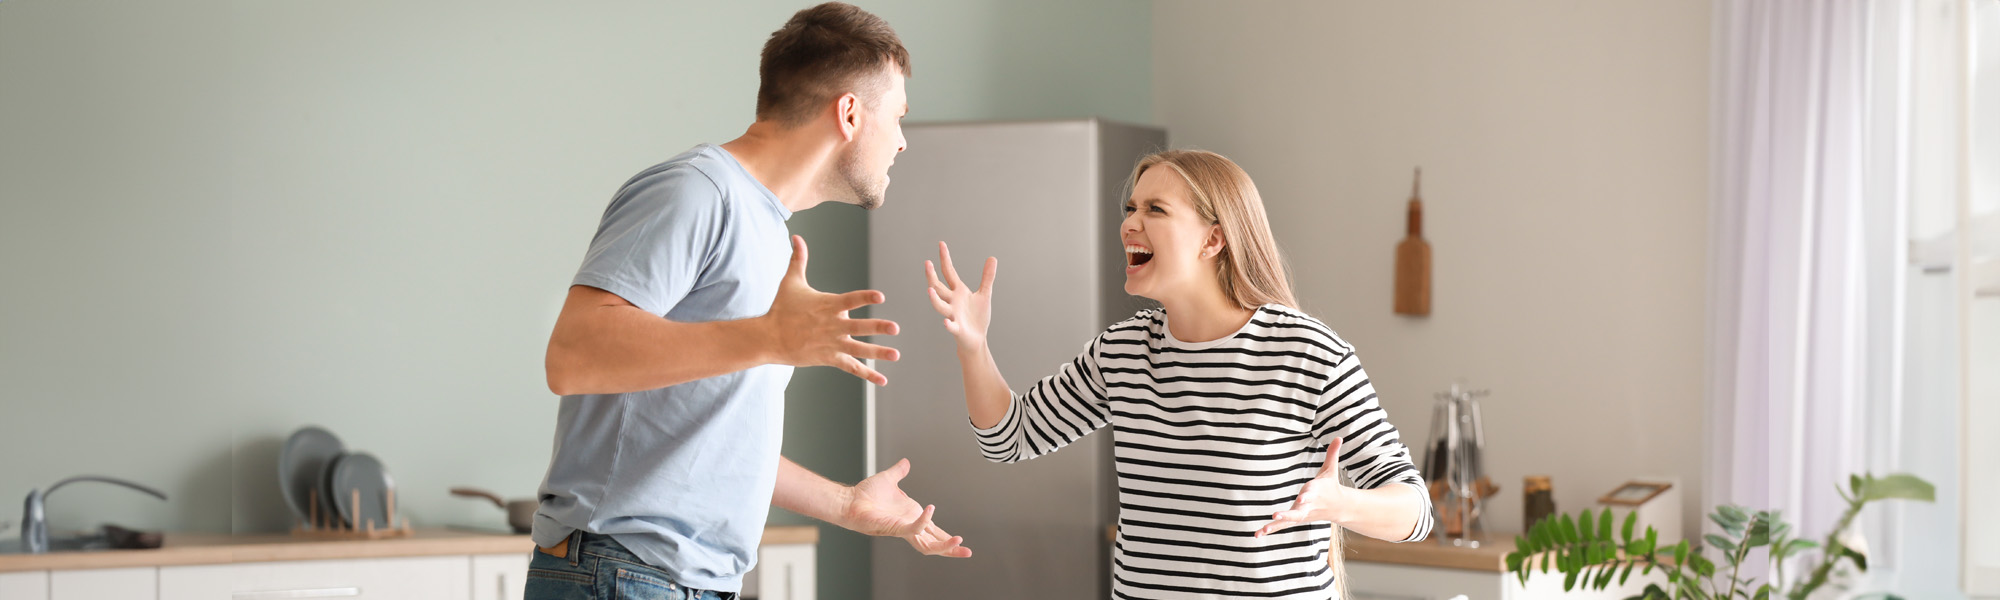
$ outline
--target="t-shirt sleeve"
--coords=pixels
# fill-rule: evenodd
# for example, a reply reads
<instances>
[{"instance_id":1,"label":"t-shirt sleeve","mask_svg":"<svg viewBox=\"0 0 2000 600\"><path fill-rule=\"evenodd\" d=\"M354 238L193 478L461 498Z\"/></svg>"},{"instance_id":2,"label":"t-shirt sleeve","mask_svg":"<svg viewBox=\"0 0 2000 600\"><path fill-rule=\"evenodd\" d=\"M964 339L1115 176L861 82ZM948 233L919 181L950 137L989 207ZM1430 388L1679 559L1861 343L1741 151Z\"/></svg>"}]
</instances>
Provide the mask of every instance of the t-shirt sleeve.
<instances>
[{"instance_id":1,"label":"t-shirt sleeve","mask_svg":"<svg viewBox=\"0 0 2000 600\"><path fill-rule=\"evenodd\" d=\"M696 286L728 224L727 207L717 186L694 168L678 167L637 178L620 190L608 207L583 262L572 283L606 290L655 315L664 316Z\"/></svg>"}]
</instances>

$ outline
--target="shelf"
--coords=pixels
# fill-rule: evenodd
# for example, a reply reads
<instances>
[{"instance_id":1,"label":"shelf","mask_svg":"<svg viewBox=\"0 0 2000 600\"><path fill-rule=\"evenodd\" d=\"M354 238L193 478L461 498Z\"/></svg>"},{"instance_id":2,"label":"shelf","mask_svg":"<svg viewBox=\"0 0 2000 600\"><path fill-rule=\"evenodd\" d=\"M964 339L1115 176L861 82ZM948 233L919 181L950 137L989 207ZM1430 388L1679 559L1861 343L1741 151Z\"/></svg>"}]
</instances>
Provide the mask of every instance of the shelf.
<instances>
[{"instance_id":1,"label":"shelf","mask_svg":"<svg viewBox=\"0 0 2000 600\"><path fill-rule=\"evenodd\" d=\"M1957 257L1958 231L1954 230L1920 240L1911 240L1908 257L1909 263L1925 272L1934 273L1948 272ZM1973 232L1969 239L1972 261L1976 264L1981 262L2000 258L2000 211L1991 211L1971 217L1965 228Z\"/></svg>"}]
</instances>

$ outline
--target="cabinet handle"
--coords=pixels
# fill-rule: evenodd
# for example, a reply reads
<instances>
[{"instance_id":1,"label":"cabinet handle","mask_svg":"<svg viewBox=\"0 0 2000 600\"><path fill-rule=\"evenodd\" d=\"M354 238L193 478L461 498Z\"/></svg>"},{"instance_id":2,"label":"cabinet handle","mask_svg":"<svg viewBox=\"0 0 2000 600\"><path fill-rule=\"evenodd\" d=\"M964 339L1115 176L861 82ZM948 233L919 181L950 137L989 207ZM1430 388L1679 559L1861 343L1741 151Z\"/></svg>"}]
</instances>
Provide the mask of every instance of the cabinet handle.
<instances>
[{"instance_id":1,"label":"cabinet handle","mask_svg":"<svg viewBox=\"0 0 2000 600\"><path fill-rule=\"evenodd\" d=\"M359 588L353 587L329 588L250 592L240 592L232 594L233 600L271 600L305 598L320 598L353 597L361 595Z\"/></svg>"}]
</instances>

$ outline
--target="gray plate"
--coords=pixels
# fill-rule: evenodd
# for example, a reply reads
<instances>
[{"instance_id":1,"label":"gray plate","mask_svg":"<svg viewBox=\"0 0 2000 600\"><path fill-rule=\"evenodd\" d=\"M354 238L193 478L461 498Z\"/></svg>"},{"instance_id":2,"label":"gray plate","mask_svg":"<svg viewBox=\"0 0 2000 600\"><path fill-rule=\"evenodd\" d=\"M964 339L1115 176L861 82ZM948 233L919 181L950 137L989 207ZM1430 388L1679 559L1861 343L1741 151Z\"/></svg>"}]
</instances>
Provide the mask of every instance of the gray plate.
<instances>
[{"instance_id":1,"label":"gray plate","mask_svg":"<svg viewBox=\"0 0 2000 600\"><path fill-rule=\"evenodd\" d=\"M333 489L333 474L339 462L347 453L343 453L323 463L321 470L316 479L319 484L320 513L327 527L336 528L344 526L345 520L341 514L334 497L329 491Z\"/></svg>"},{"instance_id":2,"label":"gray plate","mask_svg":"<svg viewBox=\"0 0 2000 600\"><path fill-rule=\"evenodd\" d=\"M278 464L280 486L288 506L300 522L310 523L312 491L326 480L321 478L327 465L344 451L344 444L329 431L315 426L306 426L292 433L283 446ZM325 507L332 505L323 503L322 515Z\"/></svg>"},{"instance_id":3,"label":"gray plate","mask_svg":"<svg viewBox=\"0 0 2000 600\"><path fill-rule=\"evenodd\" d=\"M388 515L387 492L395 486L380 462L371 455L364 453L348 453L343 455L335 465L332 477L333 496L341 517L356 529L366 529L371 519L377 529L389 529ZM358 506L354 493L359 490Z\"/></svg>"}]
</instances>

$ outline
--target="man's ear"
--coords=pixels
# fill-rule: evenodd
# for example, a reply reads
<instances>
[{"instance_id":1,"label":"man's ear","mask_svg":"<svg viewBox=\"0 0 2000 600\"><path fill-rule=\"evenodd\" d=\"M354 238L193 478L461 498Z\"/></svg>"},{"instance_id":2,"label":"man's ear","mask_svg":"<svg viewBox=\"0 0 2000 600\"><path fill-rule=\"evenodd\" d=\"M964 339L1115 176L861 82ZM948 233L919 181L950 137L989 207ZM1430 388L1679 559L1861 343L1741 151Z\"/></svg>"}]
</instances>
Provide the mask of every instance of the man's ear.
<instances>
[{"instance_id":1,"label":"man's ear","mask_svg":"<svg viewBox=\"0 0 2000 600\"><path fill-rule=\"evenodd\" d=\"M849 92L836 99L836 117L844 141L853 142L858 131L860 114L862 108L862 104L855 93Z\"/></svg>"}]
</instances>

